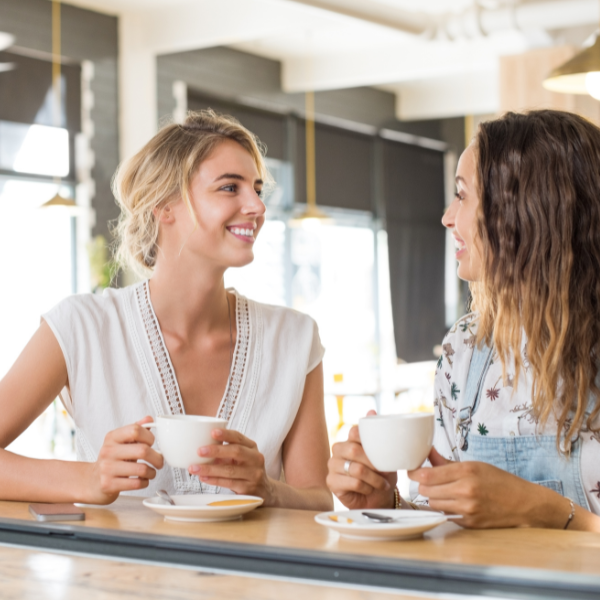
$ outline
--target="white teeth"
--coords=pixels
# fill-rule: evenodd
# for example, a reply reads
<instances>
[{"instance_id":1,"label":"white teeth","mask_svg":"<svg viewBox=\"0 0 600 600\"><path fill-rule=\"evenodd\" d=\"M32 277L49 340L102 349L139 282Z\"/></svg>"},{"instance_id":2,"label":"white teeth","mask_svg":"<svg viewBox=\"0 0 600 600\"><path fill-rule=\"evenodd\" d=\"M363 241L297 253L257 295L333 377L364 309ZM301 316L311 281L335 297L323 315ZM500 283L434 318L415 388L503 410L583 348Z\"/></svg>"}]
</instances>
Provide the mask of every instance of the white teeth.
<instances>
[{"instance_id":1,"label":"white teeth","mask_svg":"<svg viewBox=\"0 0 600 600\"><path fill-rule=\"evenodd\" d=\"M234 227L233 227L229 229L233 234L246 236L247 237L253 237L254 233L254 229L245 229Z\"/></svg>"}]
</instances>

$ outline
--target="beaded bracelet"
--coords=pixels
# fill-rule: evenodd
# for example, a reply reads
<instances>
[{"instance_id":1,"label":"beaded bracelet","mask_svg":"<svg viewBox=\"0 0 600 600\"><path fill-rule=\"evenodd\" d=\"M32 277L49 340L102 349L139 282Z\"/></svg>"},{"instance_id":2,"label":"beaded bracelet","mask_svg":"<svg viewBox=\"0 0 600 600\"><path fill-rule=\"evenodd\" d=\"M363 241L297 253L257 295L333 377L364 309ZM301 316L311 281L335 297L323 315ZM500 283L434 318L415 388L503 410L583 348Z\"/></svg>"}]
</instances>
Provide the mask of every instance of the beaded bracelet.
<instances>
[{"instance_id":1,"label":"beaded bracelet","mask_svg":"<svg viewBox=\"0 0 600 600\"><path fill-rule=\"evenodd\" d=\"M397 485L394 489L394 509L400 509L402 505L401 501L401 497Z\"/></svg>"},{"instance_id":2,"label":"beaded bracelet","mask_svg":"<svg viewBox=\"0 0 600 600\"><path fill-rule=\"evenodd\" d=\"M573 501L569 498L567 498L570 504L571 511L568 517L568 519L563 529L567 529L571 522L574 516L575 512L575 505Z\"/></svg>"}]
</instances>

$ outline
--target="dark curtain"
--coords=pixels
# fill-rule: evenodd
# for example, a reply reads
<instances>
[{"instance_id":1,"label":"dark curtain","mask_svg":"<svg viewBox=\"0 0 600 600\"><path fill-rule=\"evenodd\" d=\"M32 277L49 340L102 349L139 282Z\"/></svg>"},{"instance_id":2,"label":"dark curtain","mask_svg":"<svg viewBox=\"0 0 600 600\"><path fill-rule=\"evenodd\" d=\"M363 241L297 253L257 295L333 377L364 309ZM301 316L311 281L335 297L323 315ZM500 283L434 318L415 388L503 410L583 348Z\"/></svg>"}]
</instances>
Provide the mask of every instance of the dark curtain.
<instances>
[{"instance_id":1,"label":"dark curtain","mask_svg":"<svg viewBox=\"0 0 600 600\"><path fill-rule=\"evenodd\" d=\"M316 197L319 205L331 207L369 211L373 210L372 195L373 147L374 137L318 123L315 126ZM304 120L298 119L297 124L296 147L296 197L298 202L306 202L306 162L305 127Z\"/></svg>"},{"instance_id":2,"label":"dark curtain","mask_svg":"<svg viewBox=\"0 0 600 600\"><path fill-rule=\"evenodd\" d=\"M444 266L445 246L445 233L440 221L444 210L444 186L443 153L415 146L384 141L384 192L388 238L392 305L397 357L409 362L434 359L433 346L441 343L445 332Z\"/></svg>"}]
</instances>

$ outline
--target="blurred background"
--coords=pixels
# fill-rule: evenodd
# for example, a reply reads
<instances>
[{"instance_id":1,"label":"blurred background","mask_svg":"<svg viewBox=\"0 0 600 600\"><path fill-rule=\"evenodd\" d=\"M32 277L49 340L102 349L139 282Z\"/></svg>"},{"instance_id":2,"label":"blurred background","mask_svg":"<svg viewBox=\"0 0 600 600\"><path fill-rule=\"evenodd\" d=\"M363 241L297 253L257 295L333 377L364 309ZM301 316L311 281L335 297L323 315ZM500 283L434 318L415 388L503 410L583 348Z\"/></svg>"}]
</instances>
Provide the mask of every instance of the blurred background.
<instances>
[{"instance_id":1,"label":"blurred background","mask_svg":"<svg viewBox=\"0 0 600 600\"><path fill-rule=\"evenodd\" d=\"M115 273L111 260L109 223L119 215L109 185L118 163L138 150L167 118L182 121L187 110L209 108L233 115L263 140L276 187L266 199L268 219L256 245L256 260L250 267L229 271L226 282L254 300L293 307L316 318L327 354L324 361L327 417L331 440L346 439L348 428L373 407L385 413L432 410L434 367L446 329L466 311L467 291L457 280L453 246L440 223L444 207L453 198L455 163L481 121L511 110L551 107L577 112L599 123L600 107L587 86L546 89L549 75L583 53L594 52L600 12L599 0L71 0L62 4L45 0L0 0L0 339L0 376L4 375L38 325L40 315L70 293L100 292L107 285L125 285L136 280L127 272ZM74 428L58 400L10 448L31 456L73 458ZM309 215L328 218L297 218L308 209Z\"/></svg>"}]
</instances>

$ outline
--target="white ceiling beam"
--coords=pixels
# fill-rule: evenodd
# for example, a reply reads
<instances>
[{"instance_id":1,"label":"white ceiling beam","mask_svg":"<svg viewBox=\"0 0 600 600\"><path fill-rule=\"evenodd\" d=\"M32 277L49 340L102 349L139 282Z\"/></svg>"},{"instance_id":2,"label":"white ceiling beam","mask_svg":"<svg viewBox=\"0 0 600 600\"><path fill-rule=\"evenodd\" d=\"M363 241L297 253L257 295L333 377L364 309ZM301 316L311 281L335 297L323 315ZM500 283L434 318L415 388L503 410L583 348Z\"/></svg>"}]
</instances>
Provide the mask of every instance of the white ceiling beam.
<instances>
[{"instance_id":1,"label":"white ceiling beam","mask_svg":"<svg viewBox=\"0 0 600 600\"><path fill-rule=\"evenodd\" d=\"M415 82L394 86L384 86L387 91L393 91L396 95L396 117L401 120L421 120L462 116L470 114L497 114L500 108L499 76L497 68L485 71L465 73L455 76Z\"/></svg>"},{"instance_id":2,"label":"white ceiling beam","mask_svg":"<svg viewBox=\"0 0 600 600\"><path fill-rule=\"evenodd\" d=\"M418 11L407 11L389 4L383 4L361 0L281 0L286 2L300 4L313 7L370 23L416 35L421 35L431 30L434 23L425 13Z\"/></svg>"},{"instance_id":3,"label":"white ceiling beam","mask_svg":"<svg viewBox=\"0 0 600 600\"><path fill-rule=\"evenodd\" d=\"M330 27L347 17L287 0L187 0L167 7L134 12L143 32L143 45L158 54L170 53L223 45L230 45L246 41L271 37L275 35L285 35L285 31L297 31L303 28L307 29Z\"/></svg>"},{"instance_id":4,"label":"white ceiling beam","mask_svg":"<svg viewBox=\"0 0 600 600\"><path fill-rule=\"evenodd\" d=\"M409 45L403 44L353 53L334 54L304 58L291 58L283 61L282 70L282 87L287 92L315 91L393 83L406 82L423 79L445 77L464 72L492 70L497 68L498 54L493 46L478 40L470 42L435 41Z\"/></svg>"}]
</instances>

